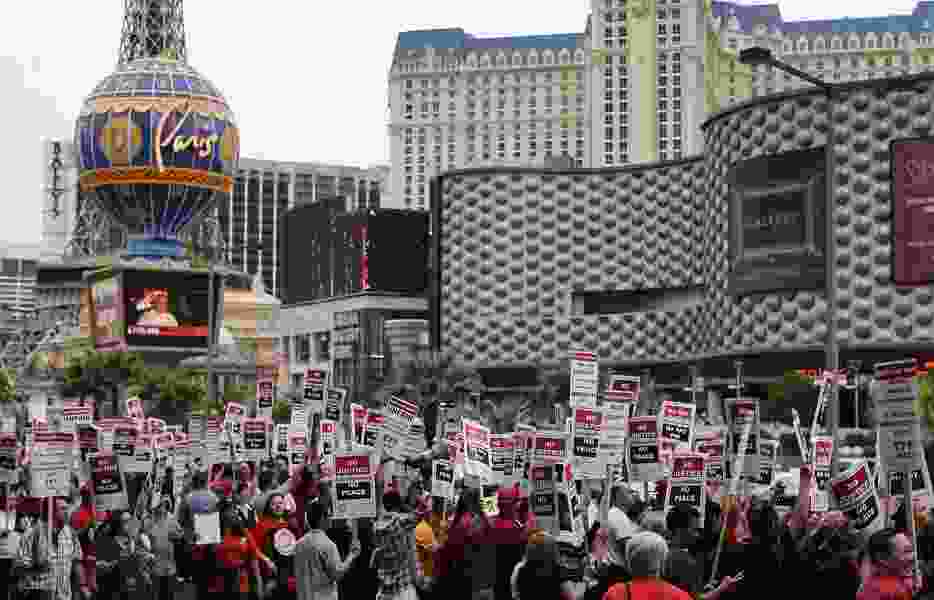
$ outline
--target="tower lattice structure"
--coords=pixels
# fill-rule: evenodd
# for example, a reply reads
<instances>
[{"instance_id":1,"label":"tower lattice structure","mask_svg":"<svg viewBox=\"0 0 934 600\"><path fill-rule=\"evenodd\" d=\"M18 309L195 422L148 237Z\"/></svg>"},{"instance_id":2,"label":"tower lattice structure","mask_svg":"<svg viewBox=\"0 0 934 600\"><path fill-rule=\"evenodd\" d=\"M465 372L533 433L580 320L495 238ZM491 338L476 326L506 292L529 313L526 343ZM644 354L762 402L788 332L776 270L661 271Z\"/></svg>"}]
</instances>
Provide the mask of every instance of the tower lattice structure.
<instances>
[{"instance_id":1,"label":"tower lattice structure","mask_svg":"<svg viewBox=\"0 0 934 600\"><path fill-rule=\"evenodd\" d=\"M183 13L183 0L125 0L124 20L121 38L119 60L120 64L141 58L166 57L187 62L187 51Z\"/></svg>"}]
</instances>

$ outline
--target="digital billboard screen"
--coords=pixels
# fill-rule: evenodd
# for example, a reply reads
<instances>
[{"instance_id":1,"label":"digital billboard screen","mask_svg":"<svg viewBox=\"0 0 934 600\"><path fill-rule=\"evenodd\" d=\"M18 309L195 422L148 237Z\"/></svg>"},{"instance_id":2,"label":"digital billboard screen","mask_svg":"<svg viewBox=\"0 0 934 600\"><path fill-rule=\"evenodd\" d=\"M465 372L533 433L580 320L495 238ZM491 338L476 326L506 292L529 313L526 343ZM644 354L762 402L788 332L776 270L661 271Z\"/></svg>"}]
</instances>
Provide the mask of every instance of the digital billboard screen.
<instances>
[{"instance_id":1,"label":"digital billboard screen","mask_svg":"<svg viewBox=\"0 0 934 600\"><path fill-rule=\"evenodd\" d=\"M123 277L127 330L126 338L128 346L136 346L170 348L207 348L209 341L209 277L207 273L152 271L124 271Z\"/></svg>"},{"instance_id":2,"label":"digital billboard screen","mask_svg":"<svg viewBox=\"0 0 934 600\"><path fill-rule=\"evenodd\" d=\"M91 293L93 308L93 334L95 349L99 351L121 351L126 349L125 332L126 328L123 295L119 276L114 276L91 283Z\"/></svg>"}]
</instances>

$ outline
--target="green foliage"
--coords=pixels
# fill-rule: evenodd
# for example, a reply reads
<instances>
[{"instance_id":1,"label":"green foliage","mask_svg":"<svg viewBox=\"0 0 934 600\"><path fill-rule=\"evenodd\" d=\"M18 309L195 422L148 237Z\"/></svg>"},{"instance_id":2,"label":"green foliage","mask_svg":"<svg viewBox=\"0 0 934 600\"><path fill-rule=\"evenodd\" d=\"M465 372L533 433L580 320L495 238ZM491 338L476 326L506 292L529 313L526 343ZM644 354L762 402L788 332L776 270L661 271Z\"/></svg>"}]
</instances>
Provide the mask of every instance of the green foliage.
<instances>
[{"instance_id":1,"label":"green foliage","mask_svg":"<svg viewBox=\"0 0 934 600\"><path fill-rule=\"evenodd\" d=\"M772 384L768 385L768 400L762 404L762 420L779 421L790 425L792 421L792 408L797 410L803 423L809 423L816 405L818 389L814 384L812 379L806 377L795 371L786 371L781 383Z\"/></svg>"},{"instance_id":2,"label":"green foliage","mask_svg":"<svg viewBox=\"0 0 934 600\"><path fill-rule=\"evenodd\" d=\"M92 351L73 357L65 367L65 387L89 391L105 382L124 381L131 383L138 382L145 372L146 368L140 355L136 353L118 352L100 352Z\"/></svg>"},{"instance_id":3,"label":"green foliage","mask_svg":"<svg viewBox=\"0 0 934 600\"><path fill-rule=\"evenodd\" d=\"M919 392L915 404L916 413L921 417L929 430L934 429L934 381L930 372L918 378Z\"/></svg>"},{"instance_id":4,"label":"green foliage","mask_svg":"<svg viewBox=\"0 0 934 600\"><path fill-rule=\"evenodd\" d=\"M290 405L288 399L279 398L273 403L272 414L273 420L278 423L283 422L288 422L290 419Z\"/></svg>"},{"instance_id":5,"label":"green foliage","mask_svg":"<svg viewBox=\"0 0 934 600\"><path fill-rule=\"evenodd\" d=\"M139 378L130 384L129 395L138 395L143 399L145 404L154 415L162 418L175 416L180 418L189 410L203 414L215 414L209 412L211 407L207 406L207 385L206 376L194 370L163 367L148 368L141 373Z\"/></svg>"},{"instance_id":6,"label":"green foliage","mask_svg":"<svg viewBox=\"0 0 934 600\"><path fill-rule=\"evenodd\" d=\"M206 406L206 377L194 370L164 367L145 366L140 355L135 353L90 351L76 356L66 365L64 387L69 393L76 394L92 393L105 384L123 382L127 384L129 396L138 396L143 399L148 413L157 417L181 417L187 410L209 414L212 407Z\"/></svg>"},{"instance_id":7,"label":"green foliage","mask_svg":"<svg viewBox=\"0 0 934 600\"><path fill-rule=\"evenodd\" d=\"M15 399L15 376L9 369L0 369L0 404L3 404L11 402Z\"/></svg>"}]
</instances>

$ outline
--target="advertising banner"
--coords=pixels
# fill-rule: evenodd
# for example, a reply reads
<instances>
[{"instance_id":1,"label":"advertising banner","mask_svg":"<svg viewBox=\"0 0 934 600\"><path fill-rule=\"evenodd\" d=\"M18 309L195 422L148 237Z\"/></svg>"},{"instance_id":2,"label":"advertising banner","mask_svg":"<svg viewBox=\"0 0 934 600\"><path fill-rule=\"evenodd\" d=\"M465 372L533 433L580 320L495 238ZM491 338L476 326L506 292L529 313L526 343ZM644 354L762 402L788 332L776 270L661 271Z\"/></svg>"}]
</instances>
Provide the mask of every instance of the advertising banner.
<instances>
[{"instance_id":1,"label":"advertising banner","mask_svg":"<svg viewBox=\"0 0 934 600\"><path fill-rule=\"evenodd\" d=\"M664 478L663 466L660 461L658 426L658 419L653 416L636 416L629 419L627 467L631 481L648 482L656 481Z\"/></svg>"},{"instance_id":2,"label":"advertising banner","mask_svg":"<svg viewBox=\"0 0 934 600\"><path fill-rule=\"evenodd\" d=\"M595 353L586 351L573 351L570 360L570 404L572 408L578 406L596 407L599 378L599 366Z\"/></svg>"},{"instance_id":3,"label":"advertising banner","mask_svg":"<svg viewBox=\"0 0 934 600\"><path fill-rule=\"evenodd\" d=\"M431 495L443 498L447 500L453 500L454 496L454 466L450 461L440 460L434 460L432 466Z\"/></svg>"},{"instance_id":4,"label":"advertising banner","mask_svg":"<svg viewBox=\"0 0 934 600\"><path fill-rule=\"evenodd\" d=\"M740 455L744 457L742 475L756 480L760 474L759 456L760 422L759 400L751 398L733 398L727 400L730 432L730 449L733 456ZM740 444L746 424L752 424L746 448L740 448Z\"/></svg>"},{"instance_id":5,"label":"advertising banner","mask_svg":"<svg viewBox=\"0 0 934 600\"><path fill-rule=\"evenodd\" d=\"M367 408L355 403L351 405L351 410L353 421L353 427L354 443L358 445L365 445L365 435L367 420Z\"/></svg>"},{"instance_id":6,"label":"advertising banner","mask_svg":"<svg viewBox=\"0 0 934 600\"><path fill-rule=\"evenodd\" d=\"M930 233L934 228L934 175L934 144L930 140L912 139L903 139L890 142L892 189L892 272L894 283L901 286L927 285L934 280L934 246L930 242Z\"/></svg>"},{"instance_id":7,"label":"advertising banner","mask_svg":"<svg viewBox=\"0 0 934 600\"><path fill-rule=\"evenodd\" d=\"M418 405L402 398L392 395L386 401L383 413L384 419L382 428L383 436L383 452L398 460L406 459L407 442L412 423L418 413Z\"/></svg>"},{"instance_id":8,"label":"advertising banner","mask_svg":"<svg viewBox=\"0 0 934 600\"><path fill-rule=\"evenodd\" d=\"M854 465L832 480L831 489L838 501L839 508L849 520L850 527L868 534L872 534L883 526L880 504L872 475L866 462L862 461Z\"/></svg>"},{"instance_id":9,"label":"advertising banner","mask_svg":"<svg viewBox=\"0 0 934 600\"><path fill-rule=\"evenodd\" d=\"M703 527L706 507L706 482L705 454L693 453L677 453L672 456L672 470L666 490L664 508L666 515L672 506L684 503L688 504L697 509L701 516L701 527Z\"/></svg>"},{"instance_id":10,"label":"advertising banner","mask_svg":"<svg viewBox=\"0 0 934 600\"><path fill-rule=\"evenodd\" d=\"M492 468L493 477L491 482L504 487L511 486L517 479L515 465L515 458L516 452L514 436L510 434L490 434L490 441Z\"/></svg>"},{"instance_id":11,"label":"advertising banner","mask_svg":"<svg viewBox=\"0 0 934 600\"><path fill-rule=\"evenodd\" d=\"M91 485L94 497L96 510L102 511L125 510L129 509L129 503L124 479L117 456L109 452L92 454L89 458L91 477Z\"/></svg>"},{"instance_id":12,"label":"advertising banner","mask_svg":"<svg viewBox=\"0 0 934 600\"><path fill-rule=\"evenodd\" d=\"M100 351L125 351L127 347L123 292L119 279L116 276L92 283L91 290L93 307L92 314L92 325L95 350Z\"/></svg>"},{"instance_id":13,"label":"advertising banner","mask_svg":"<svg viewBox=\"0 0 934 600\"><path fill-rule=\"evenodd\" d=\"M464 476L473 477L486 484L491 483L493 478L492 472L490 438L490 429L472 420L463 419L463 429L465 448Z\"/></svg>"},{"instance_id":14,"label":"advertising banner","mask_svg":"<svg viewBox=\"0 0 934 600\"><path fill-rule=\"evenodd\" d=\"M578 406L573 409L572 434L572 460L577 476L582 479L600 479L605 476L604 462L600 460L602 455L600 449L604 419L603 411L592 408Z\"/></svg>"},{"instance_id":15,"label":"advertising banner","mask_svg":"<svg viewBox=\"0 0 934 600\"><path fill-rule=\"evenodd\" d=\"M123 271L123 277L127 327L127 343L129 347L194 348L206 349L209 341L209 321L208 290L209 282L207 273L200 273L144 270L146 271Z\"/></svg>"},{"instance_id":16,"label":"advertising banner","mask_svg":"<svg viewBox=\"0 0 934 600\"><path fill-rule=\"evenodd\" d=\"M568 436L563 433L546 432L538 431L535 435L533 448L532 465L551 465L568 462Z\"/></svg>"},{"instance_id":17,"label":"advertising banner","mask_svg":"<svg viewBox=\"0 0 934 600\"><path fill-rule=\"evenodd\" d=\"M343 519L366 518L376 518L376 493L374 460L371 451L354 451L352 452L338 452L334 457L334 517Z\"/></svg>"},{"instance_id":18,"label":"advertising banner","mask_svg":"<svg viewBox=\"0 0 934 600\"><path fill-rule=\"evenodd\" d=\"M608 387L606 394L606 401L614 403L622 403L637 404L639 399L640 391L640 377L622 375L616 374L611 374Z\"/></svg>"},{"instance_id":19,"label":"advertising banner","mask_svg":"<svg viewBox=\"0 0 934 600\"><path fill-rule=\"evenodd\" d=\"M266 419L262 418L244 418L242 422L243 430L243 448L245 458L250 461L262 461L267 457L269 440L267 438L268 428Z\"/></svg>"}]
</instances>

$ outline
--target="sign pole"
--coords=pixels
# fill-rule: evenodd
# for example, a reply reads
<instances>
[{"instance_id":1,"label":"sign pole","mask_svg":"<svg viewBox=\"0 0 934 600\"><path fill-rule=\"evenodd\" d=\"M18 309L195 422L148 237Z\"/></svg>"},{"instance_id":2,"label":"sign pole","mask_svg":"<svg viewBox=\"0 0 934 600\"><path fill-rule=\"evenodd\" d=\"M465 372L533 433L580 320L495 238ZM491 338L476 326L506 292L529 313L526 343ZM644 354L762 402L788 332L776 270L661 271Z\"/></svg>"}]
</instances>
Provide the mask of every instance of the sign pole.
<instances>
[{"instance_id":1,"label":"sign pole","mask_svg":"<svg viewBox=\"0 0 934 600\"><path fill-rule=\"evenodd\" d=\"M906 509L906 516L908 529L913 548L914 561L913 568L913 573L916 577L920 572L920 566L919 562L916 525L914 516L912 474L912 465L908 464L904 470L903 496Z\"/></svg>"}]
</instances>

